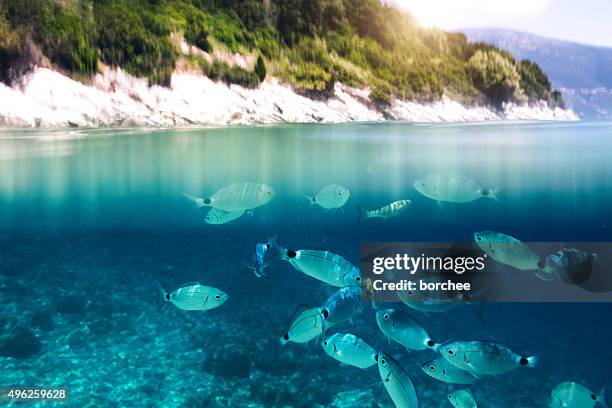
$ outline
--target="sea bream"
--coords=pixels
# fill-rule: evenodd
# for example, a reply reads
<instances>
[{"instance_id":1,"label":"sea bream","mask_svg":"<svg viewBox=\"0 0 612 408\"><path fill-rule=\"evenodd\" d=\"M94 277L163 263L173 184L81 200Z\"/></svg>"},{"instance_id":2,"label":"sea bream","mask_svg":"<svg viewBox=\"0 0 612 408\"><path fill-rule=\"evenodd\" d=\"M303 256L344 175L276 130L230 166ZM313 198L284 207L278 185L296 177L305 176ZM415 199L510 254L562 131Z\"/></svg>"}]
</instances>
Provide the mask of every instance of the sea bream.
<instances>
[{"instance_id":1,"label":"sea bream","mask_svg":"<svg viewBox=\"0 0 612 408\"><path fill-rule=\"evenodd\" d=\"M465 389L457 390L448 393L447 397L451 405L455 408L477 408L476 402L472 394L469 390Z\"/></svg>"},{"instance_id":2,"label":"sea bream","mask_svg":"<svg viewBox=\"0 0 612 408\"><path fill-rule=\"evenodd\" d=\"M332 184L325 187L314 196L304 196L309 200L311 204L316 205L328 210L340 208L344 206L350 197L350 192L347 188L337 184Z\"/></svg>"},{"instance_id":3,"label":"sea bream","mask_svg":"<svg viewBox=\"0 0 612 408\"><path fill-rule=\"evenodd\" d=\"M267 204L275 197L276 191L273 187L257 182L244 182L230 185L222 188L207 198L199 198L186 193L182 193L199 207L213 207L228 212L243 211L260 207Z\"/></svg>"},{"instance_id":4,"label":"sea bream","mask_svg":"<svg viewBox=\"0 0 612 408\"><path fill-rule=\"evenodd\" d=\"M491 189L483 188L472 180L462 175L450 174L432 174L414 181L413 185L416 190L423 195L439 202L466 203L482 198L496 199L496 189Z\"/></svg>"},{"instance_id":5,"label":"sea bream","mask_svg":"<svg viewBox=\"0 0 612 408\"><path fill-rule=\"evenodd\" d=\"M362 288L359 286L348 286L339 289L330 296L324 303L322 307L322 313L324 318L329 325L335 325L345 321L352 321L352 318L356 316L362 312L365 306Z\"/></svg>"},{"instance_id":6,"label":"sea bream","mask_svg":"<svg viewBox=\"0 0 612 408\"><path fill-rule=\"evenodd\" d=\"M442 356L450 363L457 367L471 372L477 375L496 375L508 372L520 367L534 367L536 363L536 356L526 357L522 356L515 353L507 347L493 342L479 341L459 341L442 345L439 349Z\"/></svg>"},{"instance_id":7,"label":"sea bream","mask_svg":"<svg viewBox=\"0 0 612 408\"><path fill-rule=\"evenodd\" d=\"M297 250L279 248L281 258L291 264L297 270L307 275L333 286L339 287L343 287L355 285L361 285L361 276L358 268L339 254L324 250L311 250L305 249Z\"/></svg>"},{"instance_id":8,"label":"sea bream","mask_svg":"<svg viewBox=\"0 0 612 408\"><path fill-rule=\"evenodd\" d=\"M605 387L598 396L587 388L580 384L575 382L562 382L551 391L548 397L548 407L553 408L593 408L599 403L604 407L608 407L607 396L607 391Z\"/></svg>"},{"instance_id":9,"label":"sea bream","mask_svg":"<svg viewBox=\"0 0 612 408\"><path fill-rule=\"evenodd\" d=\"M465 370L459 368L450 363L444 357L438 357L438 358L428 361L422 364L421 367L424 373L433 378L446 383L451 384L471 385L478 379L475 375Z\"/></svg>"},{"instance_id":10,"label":"sea bream","mask_svg":"<svg viewBox=\"0 0 612 408\"><path fill-rule=\"evenodd\" d=\"M497 262L525 271L531 270L535 270L542 266L541 258L525 244L512 236L497 232L491 231L482 231L473 234L473 238L476 244L489 256Z\"/></svg>"},{"instance_id":11,"label":"sea bream","mask_svg":"<svg viewBox=\"0 0 612 408\"><path fill-rule=\"evenodd\" d=\"M419 408L419 400L417 392L411 378L408 374L398 362L390 356L381 351L375 356L378 363L379 373L386 390L397 408Z\"/></svg>"},{"instance_id":12,"label":"sea bream","mask_svg":"<svg viewBox=\"0 0 612 408\"><path fill-rule=\"evenodd\" d=\"M379 310L376 314L376 320L380 329L387 338L397 342L410 350L421 350L430 349L436 351L440 345L437 342L433 341L423 327L412 317L407 313L399 310L389 309Z\"/></svg>"},{"instance_id":13,"label":"sea bream","mask_svg":"<svg viewBox=\"0 0 612 408\"><path fill-rule=\"evenodd\" d=\"M357 222L361 222L367 219L372 218L381 218L386 219L394 217L399 215L406 211L407 208L412 204L411 200L399 200L379 208L370 210L364 209L360 207L357 208L358 213L358 217Z\"/></svg>"},{"instance_id":14,"label":"sea bream","mask_svg":"<svg viewBox=\"0 0 612 408\"><path fill-rule=\"evenodd\" d=\"M222 305L229 297L226 293L216 288L202 285L198 283L182 286L170 292L165 291L158 282L156 283L164 301L171 303L181 310L192 311L202 311L216 308Z\"/></svg>"},{"instance_id":15,"label":"sea bream","mask_svg":"<svg viewBox=\"0 0 612 408\"><path fill-rule=\"evenodd\" d=\"M377 352L363 340L358 337L351 334L340 333L336 333L322 340L321 345L323 349L328 355L342 363L364 369L377 364L376 359Z\"/></svg>"},{"instance_id":16,"label":"sea bream","mask_svg":"<svg viewBox=\"0 0 612 408\"><path fill-rule=\"evenodd\" d=\"M281 345L284 345L289 342L300 343L306 343L321 336L325 331L325 323L319 306L314 308L309 308L304 310L294 318L287 333L280 338Z\"/></svg>"},{"instance_id":17,"label":"sea bream","mask_svg":"<svg viewBox=\"0 0 612 408\"><path fill-rule=\"evenodd\" d=\"M245 210L233 211L230 212L217 209L218 208L211 207L206 214L204 218L205 223L213 225L220 225L228 223L235 220L239 218L245 214Z\"/></svg>"}]
</instances>

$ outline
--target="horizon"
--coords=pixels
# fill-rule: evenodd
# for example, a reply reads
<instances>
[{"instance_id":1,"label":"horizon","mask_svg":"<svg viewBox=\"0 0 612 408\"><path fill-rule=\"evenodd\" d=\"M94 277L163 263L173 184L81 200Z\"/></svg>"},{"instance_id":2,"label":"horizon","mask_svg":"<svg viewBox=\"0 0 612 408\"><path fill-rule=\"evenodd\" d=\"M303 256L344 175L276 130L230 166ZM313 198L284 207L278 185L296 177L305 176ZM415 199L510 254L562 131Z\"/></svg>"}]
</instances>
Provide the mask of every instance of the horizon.
<instances>
[{"instance_id":1,"label":"horizon","mask_svg":"<svg viewBox=\"0 0 612 408\"><path fill-rule=\"evenodd\" d=\"M516 0L509 2L502 0L432 0L428 2L422 2L418 0L389 0L395 5L414 16L424 27L434 27L449 31L459 31L467 29L500 29L516 31L562 41L567 41L583 45L612 48L612 27L609 23L609 17L612 13L612 3L605 0L586 0L578 4L570 0Z\"/></svg>"}]
</instances>

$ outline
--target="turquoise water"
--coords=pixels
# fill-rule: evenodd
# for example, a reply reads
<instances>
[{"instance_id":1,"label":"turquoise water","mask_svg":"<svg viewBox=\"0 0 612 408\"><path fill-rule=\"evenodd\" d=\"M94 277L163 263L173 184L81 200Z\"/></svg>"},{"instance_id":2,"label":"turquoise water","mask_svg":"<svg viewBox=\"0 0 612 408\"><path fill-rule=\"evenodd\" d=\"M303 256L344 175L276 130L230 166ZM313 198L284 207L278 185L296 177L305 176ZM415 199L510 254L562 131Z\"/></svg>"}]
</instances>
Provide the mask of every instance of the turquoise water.
<instances>
[{"instance_id":1,"label":"turquoise water","mask_svg":"<svg viewBox=\"0 0 612 408\"><path fill-rule=\"evenodd\" d=\"M527 241L612 241L612 123L506 123L447 125L396 124L302 125L171 130L0 131L0 285L2 296L0 304L0 385L63 386L71 392L66 406L307 407L390 407L394 405L381 384L377 368L361 369L342 365L325 354L318 344L280 346L279 337L286 332L293 312L301 305L319 306L334 289L302 274L283 261L270 265L267 277L257 278L248 268L256 244L276 234L283 247L329 249L358 264L361 241L470 241L474 231L495 230ZM507 345L518 352L541 357L538 367L481 379L470 387L481 407L545 407L548 392L560 381L578 381L594 391L612 383L610 304L486 304L484 324L468 305L444 314L416 315L433 337L456 340L490 339ZM419 368L434 352L407 352L397 344L389 344L376 325L375 312L369 307L353 321L329 330L352 333L399 359L415 383L423 407L448 407L446 385L427 377ZM226 225L208 225L204 220L207 208L196 209L180 192L207 197L225 185L253 180L273 186L278 193L270 203ZM439 204L414 190L413 181L432 173L452 173L468 176L484 188L497 190L498 201L483 198L468 204ZM168 289L196 280L229 293L229 300L216 310L188 313L169 305L159 310L155 280ZM338 211L325 211L303 198L334 182L350 189L350 200ZM412 205L399 217L358 223L356 207L375 208L399 199L411 199Z\"/></svg>"}]
</instances>

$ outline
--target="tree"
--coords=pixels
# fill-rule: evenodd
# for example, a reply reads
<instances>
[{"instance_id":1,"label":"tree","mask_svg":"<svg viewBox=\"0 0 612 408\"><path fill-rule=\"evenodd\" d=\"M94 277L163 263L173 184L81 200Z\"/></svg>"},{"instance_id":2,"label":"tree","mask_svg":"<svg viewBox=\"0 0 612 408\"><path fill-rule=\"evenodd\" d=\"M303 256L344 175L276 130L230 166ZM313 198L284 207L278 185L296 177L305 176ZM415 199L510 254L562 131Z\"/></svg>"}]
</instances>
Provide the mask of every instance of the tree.
<instances>
[{"instance_id":1,"label":"tree","mask_svg":"<svg viewBox=\"0 0 612 408\"><path fill-rule=\"evenodd\" d=\"M520 90L520 77L514 64L509 60L498 52L492 50L488 51L478 50L469 60L467 64L468 71L476 88L480 90L486 96L490 103L499 108L505 102L516 100Z\"/></svg>"},{"instance_id":2,"label":"tree","mask_svg":"<svg viewBox=\"0 0 612 408\"><path fill-rule=\"evenodd\" d=\"M254 69L256 74L259 79L260 82L263 82L267 74L266 69L265 63L262 56L258 55Z\"/></svg>"}]
</instances>

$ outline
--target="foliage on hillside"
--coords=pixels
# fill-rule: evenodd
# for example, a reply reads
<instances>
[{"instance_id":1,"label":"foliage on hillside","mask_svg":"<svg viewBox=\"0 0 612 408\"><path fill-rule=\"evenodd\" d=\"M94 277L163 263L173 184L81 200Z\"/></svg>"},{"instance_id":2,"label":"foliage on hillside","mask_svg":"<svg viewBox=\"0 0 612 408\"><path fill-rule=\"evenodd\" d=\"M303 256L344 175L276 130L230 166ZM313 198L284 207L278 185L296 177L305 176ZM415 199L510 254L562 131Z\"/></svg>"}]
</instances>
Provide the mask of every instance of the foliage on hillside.
<instances>
[{"instance_id":1,"label":"foliage on hillside","mask_svg":"<svg viewBox=\"0 0 612 408\"><path fill-rule=\"evenodd\" d=\"M358 87L369 86L374 100L384 105L396 98L430 101L447 94L467 102L487 102L497 106L504 102L541 99L555 100L547 77L538 66L528 61L515 61L510 55L485 44L470 44L462 34L422 28L409 16L376 0L34 0L22 1L0 0L0 80L8 81L15 66L21 63L29 41L36 44L51 63L73 75L89 75L96 71L99 62L113 66L120 66L135 75L148 77L152 83L167 85L180 54L171 34L180 33L188 42L209 53L215 44L230 52L248 53L259 56L252 70L229 66L221 61L197 61L204 73L215 79L254 87L269 73L288 81L299 91L312 96L329 96L336 81Z\"/></svg>"}]
</instances>

